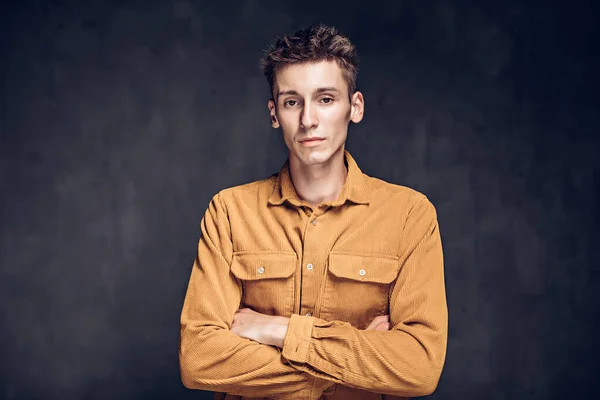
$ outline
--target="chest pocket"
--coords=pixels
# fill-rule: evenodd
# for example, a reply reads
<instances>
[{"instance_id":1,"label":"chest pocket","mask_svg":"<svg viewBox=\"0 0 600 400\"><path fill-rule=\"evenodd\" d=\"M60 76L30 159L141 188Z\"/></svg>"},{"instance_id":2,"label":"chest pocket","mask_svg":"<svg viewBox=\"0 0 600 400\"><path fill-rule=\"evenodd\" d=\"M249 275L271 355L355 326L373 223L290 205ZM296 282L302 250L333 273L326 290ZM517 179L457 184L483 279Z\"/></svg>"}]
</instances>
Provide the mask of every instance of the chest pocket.
<instances>
[{"instance_id":1,"label":"chest pocket","mask_svg":"<svg viewBox=\"0 0 600 400\"><path fill-rule=\"evenodd\" d=\"M392 283L397 277L400 267L398 258L394 256L339 253L332 252L329 256L329 264L321 304L320 317L326 320L336 319L348 322L353 326L359 329L365 329L376 316L388 314L389 310L389 290Z\"/></svg>"},{"instance_id":2,"label":"chest pocket","mask_svg":"<svg viewBox=\"0 0 600 400\"><path fill-rule=\"evenodd\" d=\"M270 252L245 252L241 253L234 253L231 266L231 273L242 282L242 293L241 308L248 307L258 312L270 315L284 316L288 317L293 313L294 299L294 274L298 261L295 253Z\"/></svg>"}]
</instances>

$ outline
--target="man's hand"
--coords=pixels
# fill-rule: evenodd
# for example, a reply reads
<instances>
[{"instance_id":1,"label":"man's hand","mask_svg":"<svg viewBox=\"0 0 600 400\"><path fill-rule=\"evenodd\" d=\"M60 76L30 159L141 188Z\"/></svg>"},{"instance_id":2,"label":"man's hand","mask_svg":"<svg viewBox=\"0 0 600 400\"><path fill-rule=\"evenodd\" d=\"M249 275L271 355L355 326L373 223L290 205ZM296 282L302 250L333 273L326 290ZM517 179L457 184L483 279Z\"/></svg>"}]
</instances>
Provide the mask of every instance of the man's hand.
<instances>
[{"instance_id":1,"label":"man's hand","mask_svg":"<svg viewBox=\"0 0 600 400\"><path fill-rule=\"evenodd\" d=\"M390 328L389 315L385 315L381 316L377 316L365 330L387 331Z\"/></svg>"},{"instance_id":2,"label":"man's hand","mask_svg":"<svg viewBox=\"0 0 600 400\"><path fill-rule=\"evenodd\" d=\"M273 316L259 313L249 308L242 308L235 313L232 325L231 331L242 337L250 339L263 344L276 346L283 349L284 338L287 332L289 322L289 318L277 316Z\"/></svg>"}]
</instances>

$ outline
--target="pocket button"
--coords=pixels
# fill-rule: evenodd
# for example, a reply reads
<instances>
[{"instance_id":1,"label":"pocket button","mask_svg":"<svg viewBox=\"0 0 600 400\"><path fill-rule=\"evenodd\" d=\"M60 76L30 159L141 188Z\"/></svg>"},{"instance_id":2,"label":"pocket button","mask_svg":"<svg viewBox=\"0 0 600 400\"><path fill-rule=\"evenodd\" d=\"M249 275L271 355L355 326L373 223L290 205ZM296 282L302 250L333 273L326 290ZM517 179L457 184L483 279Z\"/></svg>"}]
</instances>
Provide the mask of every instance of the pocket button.
<instances>
[{"instance_id":1,"label":"pocket button","mask_svg":"<svg viewBox=\"0 0 600 400\"><path fill-rule=\"evenodd\" d=\"M264 269L263 267L259 267L257 271L260 275L261 274L264 273Z\"/></svg>"},{"instance_id":2,"label":"pocket button","mask_svg":"<svg viewBox=\"0 0 600 400\"><path fill-rule=\"evenodd\" d=\"M362 268L359 272L360 277L361 276L364 276L366 273L367 272L363 269Z\"/></svg>"}]
</instances>

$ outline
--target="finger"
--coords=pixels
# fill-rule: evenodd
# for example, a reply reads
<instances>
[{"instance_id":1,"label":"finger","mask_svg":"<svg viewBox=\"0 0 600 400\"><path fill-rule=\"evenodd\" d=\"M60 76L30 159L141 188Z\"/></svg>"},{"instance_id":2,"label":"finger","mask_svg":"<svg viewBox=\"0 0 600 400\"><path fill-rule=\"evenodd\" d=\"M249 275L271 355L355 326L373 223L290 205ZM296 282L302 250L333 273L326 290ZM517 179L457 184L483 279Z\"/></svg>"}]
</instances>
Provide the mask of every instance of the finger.
<instances>
[{"instance_id":1,"label":"finger","mask_svg":"<svg viewBox=\"0 0 600 400\"><path fill-rule=\"evenodd\" d=\"M378 323L385 322L389 321L389 317L388 315L384 315L382 316L378 316L373 319L372 323L375 327Z\"/></svg>"},{"instance_id":2,"label":"finger","mask_svg":"<svg viewBox=\"0 0 600 400\"><path fill-rule=\"evenodd\" d=\"M245 313L242 313L236 312L233 317L232 323L238 323L245 318Z\"/></svg>"},{"instance_id":3,"label":"finger","mask_svg":"<svg viewBox=\"0 0 600 400\"><path fill-rule=\"evenodd\" d=\"M389 315L384 315L382 316L378 316L373 319L371 323L367 328L366 330L374 330L379 323L388 321L389 319Z\"/></svg>"},{"instance_id":4,"label":"finger","mask_svg":"<svg viewBox=\"0 0 600 400\"><path fill-rule=\"evenodd\" d=\"M375 329L375 330L380 331L385 331L389 330L390 326L391 325L387 322L382 322L378 324L377 325Z\"/></svg>"},{"instance_id":5,"label":"finger","mask_svg":"<svg viewBox=\"0 0 600 400\"><path fill-rule=\"evenodd\" d=\"M366 329L367 330L374 330L376 326L379 323L374 319Z\"/></svg>"}]
</instances>

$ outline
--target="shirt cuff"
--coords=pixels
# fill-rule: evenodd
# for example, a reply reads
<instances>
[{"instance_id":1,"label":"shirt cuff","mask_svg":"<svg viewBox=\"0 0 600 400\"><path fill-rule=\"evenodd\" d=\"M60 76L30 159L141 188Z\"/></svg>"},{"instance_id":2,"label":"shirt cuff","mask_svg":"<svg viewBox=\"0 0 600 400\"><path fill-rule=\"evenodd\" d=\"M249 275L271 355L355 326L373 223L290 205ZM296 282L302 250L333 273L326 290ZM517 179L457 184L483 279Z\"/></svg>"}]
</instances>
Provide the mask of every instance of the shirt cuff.
<instances>
[{"instance_id":1,"label":"shirt cuff","mask_svg":"<svg viewBox=\"0 0 600 400\"><path fill-rule=\"evenodd\" d=\"M295 363L304 364L308 356L309 348L315 317L304 316L296 314L292 314L288 325L288 329L284 340L284 344L282 350L282 354L284 358Z\"/></svg>"}]
</instances>

